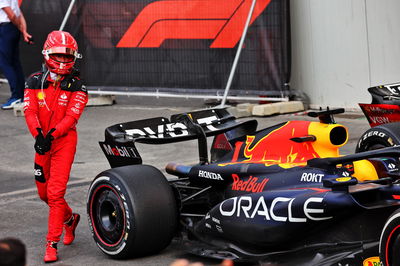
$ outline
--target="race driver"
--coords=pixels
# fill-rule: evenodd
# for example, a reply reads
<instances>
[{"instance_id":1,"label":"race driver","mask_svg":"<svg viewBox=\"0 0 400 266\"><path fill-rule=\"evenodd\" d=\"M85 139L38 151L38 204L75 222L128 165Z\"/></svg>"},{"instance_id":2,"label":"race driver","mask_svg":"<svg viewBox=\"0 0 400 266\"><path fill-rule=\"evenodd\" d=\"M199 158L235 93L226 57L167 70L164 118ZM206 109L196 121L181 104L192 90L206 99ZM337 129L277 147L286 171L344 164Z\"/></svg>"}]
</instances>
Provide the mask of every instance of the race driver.
<instances>
[{"instance_id":1,"label":"race driver","mask_svg":"<svg viewBox=\"0 0 400 266\"><path fill-rule=\"evenodd\" d=\"M47 241L44 258L44 262L53 262L58 260L57 245L64 229L63 245L70 245L75 237L75 230L79 222L80 216L72 211L64 198L71 168L76 150L77 138L76 125L83 111L88 99L85 87L77 72L73 67L77 58L81 58L76 40L68 32L60 31L53 31L47 36L42 53L44 57L45 67L43 71L35 73L27 79L24 94L24 111L27 125L30 132L35 139L35 162L34 167L35 181L40 199L47 203L49 208Z\"/></svg>"}]
</instances>

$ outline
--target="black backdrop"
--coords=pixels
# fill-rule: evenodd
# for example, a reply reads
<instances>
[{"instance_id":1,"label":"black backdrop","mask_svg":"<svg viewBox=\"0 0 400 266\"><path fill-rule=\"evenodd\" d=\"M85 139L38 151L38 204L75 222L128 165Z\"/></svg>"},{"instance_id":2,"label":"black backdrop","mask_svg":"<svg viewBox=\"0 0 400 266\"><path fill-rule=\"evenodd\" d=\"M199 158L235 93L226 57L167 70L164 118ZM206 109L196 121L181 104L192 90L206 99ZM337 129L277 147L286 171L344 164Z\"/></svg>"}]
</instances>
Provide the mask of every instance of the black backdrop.
<instances>
[{"instance_id":1,"label":"black backdrop","mask_svg":"<svg viewBox=\"0 0 400 266\"><path fill-rule=\"evenodd\" d=\"M218 94L223 94L237 49L238 40L215 45L216 42L224 37L222 31L228 31L229 23L233 24L235 19L244 22L235 28L242 28L252 0L177 0L173 1L129 0L77 0L65 28L75 36L84 57L78 65L89 88L116 90L155 91ZM240 95L260 95L279 96L288 92L287 84L290 78L290 41L289 0L258 0L255 13L259 14L250 26L231 89L231 94ZM21 57L25 75L38 70L42 61L41 48L47 34L51 31L59 28L70 1L66 0L23 0L21 7L25 15L29 31L34 37L35 45L21 44ZM142 38L140 45L129 43L133 35L125 36L130 29L138 37ZM163 42L154 42L150 37L161 38ZM141 18L143 23L133 24L137 28L129 28L133 22L140 22ZM123 37L128 41L125 46L120 44ZM207 2L209 10L201 10ZM167 6L172 2L180 6ZM219 33L213 36L211 31ZM150 41L144 42L148 36Z\"/></svg>"}]
</instances>

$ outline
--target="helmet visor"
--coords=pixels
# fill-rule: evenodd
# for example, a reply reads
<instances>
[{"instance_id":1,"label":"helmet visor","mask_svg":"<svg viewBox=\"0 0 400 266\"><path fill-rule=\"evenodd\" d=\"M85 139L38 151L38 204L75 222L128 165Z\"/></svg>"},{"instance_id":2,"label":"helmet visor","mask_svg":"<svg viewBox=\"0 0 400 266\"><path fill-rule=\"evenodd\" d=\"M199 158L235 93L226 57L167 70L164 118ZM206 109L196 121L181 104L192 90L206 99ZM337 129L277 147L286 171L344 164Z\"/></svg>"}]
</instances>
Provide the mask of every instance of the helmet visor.
<instances>
[{"instance_id":1,"label":"helmet visor","mask_svg":"<svg viewBox=\"0 0 400 266\"><path fill-rule=\"evenodd\" d=\"M70 48L64 47L53 47L49 49L47 49L42 51L42 54L46 55L57 54L71 55L76 58L82 58L82 55L80 54L75 50Z\"/></svg>"},{"instance_id":2,"label":"helmet visor","mask_svg":"<svg viewBox=\"0 0 400 266\"><path fill-rule=\"evenodd\" d=\"M50 54L49 57L53 60L60 63L71 63L75 61L75 57L73 55L63 54Z\"/></svg>"}]
</instances>

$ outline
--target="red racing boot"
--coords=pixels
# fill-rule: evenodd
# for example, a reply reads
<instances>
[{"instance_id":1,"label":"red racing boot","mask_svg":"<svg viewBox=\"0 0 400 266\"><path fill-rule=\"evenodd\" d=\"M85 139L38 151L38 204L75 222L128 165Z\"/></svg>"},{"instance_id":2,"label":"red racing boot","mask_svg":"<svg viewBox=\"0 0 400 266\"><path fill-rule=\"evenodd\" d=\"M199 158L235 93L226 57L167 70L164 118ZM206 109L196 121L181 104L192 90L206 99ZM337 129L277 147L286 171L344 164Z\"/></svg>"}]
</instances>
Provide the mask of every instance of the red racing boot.
<instances>
[{"instance_id":1,"label":"red racing boot","mask_svg":"<svg viewBox=\"0 0 400 266\"><path fill-rule=\"evenodd\" d=\"M57 242L49 241L46 244L46 248L44 257L44 261L45 263L54 262L58 260L57 253Z\"/></svg>"},{"instance_id":2,"label":"red racing boot","mask_svg":"<svg viewBox=\"0 0 400 266\"><path fill-rule=\"evenodd\" d=\"M75 237L75 230L80 220L80 215L75 213L73 213L71 218L68 222L64 223L65 232L63 240L63 244L65 245L69 245L74 241Z\"/></svg>"}]
</instances>

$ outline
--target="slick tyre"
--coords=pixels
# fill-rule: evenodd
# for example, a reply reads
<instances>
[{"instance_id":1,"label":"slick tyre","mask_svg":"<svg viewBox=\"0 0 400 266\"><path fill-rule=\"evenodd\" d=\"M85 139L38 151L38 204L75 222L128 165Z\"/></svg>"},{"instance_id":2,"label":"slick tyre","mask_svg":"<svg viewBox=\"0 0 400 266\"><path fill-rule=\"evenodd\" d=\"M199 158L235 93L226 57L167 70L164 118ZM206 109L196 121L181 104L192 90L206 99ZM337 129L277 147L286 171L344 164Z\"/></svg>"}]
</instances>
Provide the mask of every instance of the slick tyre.
<instances>
[{"instance_id":1,"label":"slick tyre","mask_svg":"<svg viewBox=\"0 0 400 266\"><path fill-rule=\"evenodd\" d=\"M368 129L360 138L356 148L356 152L361 152L365 151L378 149L382 148L396 145L400 145L400 122L393 123L385 124Z\"/></svg>"},{"instance_id":2,"label":"slick tyre","mask_svg":"<svg viewBox=\"0 0 400 266\"><path fill-rule=\"evenodd\" d=\"M382 231L380 239L379 249L380 259L384 266L400 266L400 209L396 210L389 218L386 223Z\"/></svg>"},{"instance_id":3,"label":"slick tyre","mask_svg":"<svg viewBox=\"0 0 400 266\"><path fill-rule=\"evenodd\" d=\"M94 239L99 248L106 254L115 259L121 259L142 256L157 253L170 244L176 230L178 221L177 208L173 192L164 175L154 167L146 165L131 165L110 169L99 174L92 182L88 192L87 209L89 224Z\"/></svg>"}]
</instances>

